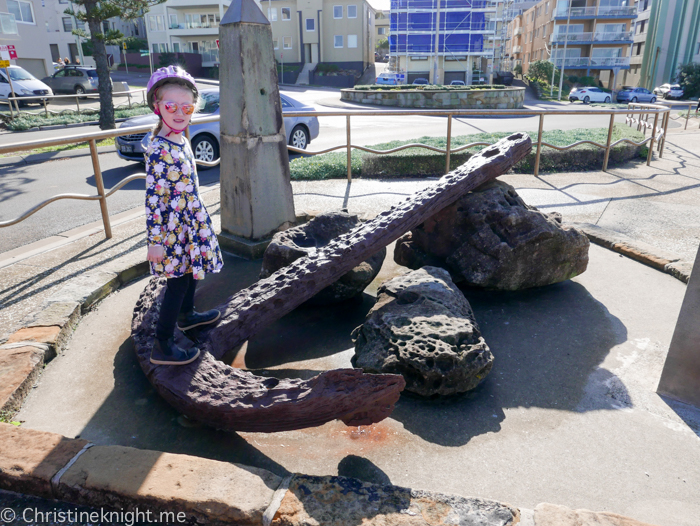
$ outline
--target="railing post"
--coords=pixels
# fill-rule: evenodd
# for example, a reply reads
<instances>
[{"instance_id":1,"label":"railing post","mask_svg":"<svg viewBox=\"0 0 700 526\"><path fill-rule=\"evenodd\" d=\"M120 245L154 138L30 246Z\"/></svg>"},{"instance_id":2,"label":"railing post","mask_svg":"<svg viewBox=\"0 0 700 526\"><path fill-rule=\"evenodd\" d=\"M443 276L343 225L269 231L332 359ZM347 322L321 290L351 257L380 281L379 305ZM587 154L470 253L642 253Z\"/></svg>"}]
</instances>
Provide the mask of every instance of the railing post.
<instances>
[{"instance_id":1,"label":"railing post","mask_svg":"<svg viewBox=\"0 0 700 526\"><path fill-rule=\"evenodd\" d=\"M46 99L43 99L43 104L45 112L45 115L48 119L48 114L47 103Z\"/></svg>"},{"instance_id":2,"label":"railing post","mask_svg":"<svg viewBox=\"0 0 700 526\"><path fill-rule=\"evenodd\" d=\"M656 113L655 116L654 122L654 126L652 129L651 137L648 154L647 159L647 166L650 166L650 164L653 154L653 148L654 144L655 134L654 134L658 124L658 113Z\"/></svg>"},{"instance_id":3,"label":"railing post","mask_svg":"<svg viewBox=\"0 0 700 526\"><path fill-rule=\"evenodd\" d=\"M666 112L662 113L661 128L663 131L661 133L661 137L662 138L657 141L657 152L660 152L661 150L663 135L665 134L665 126Z\"/></svg>"},{"instance_id":4,"label":"railing post","mask_svg":"<svg viewBox=\"0 0 700 526\"><path fill-rule=\"evenodd\" d=\"M346 115L346 137L347 159L347 176L348 182L352 180L351 150L351 134L350 119L350 115Z\"/></svg>"},{"instance_id":5,"label":"railing post","mask_svg":"<svg viewBox=\"0 0 700 526\"><path fill-rule=\"evenodd\" d=\"M80 114L80 107L79 98L78 96L74 97L76 98L77 110L77 114Z\"/></svg>"},{"instance_id":6,"label":"railing post","mask_svg":"<svg viewBox=\"0 0 700 526\"><path fill-rule=\"evenodd\" d=\"M638 126L637 131L642 131L642 127L643 129L644 127L642 123L644 114L640 112L639 117ZM640 109L641 111L641 106Z\"/></svg>"},{"instance_id":7,"label":"railing post","mask_svg":"<svg viewBox=\"0 0 700 526\"><path fill-rule=\"evenodd\" d=\"M659 157L662 158L665 145L665 142L667 134L668 123L670 119L670 108L669 108L666 113L666 118L665 122L663 126L664 130L661 142L661 146L659 154Z\"/></svg>"},{"instance_id":8,"label":"railing post","mask_svg":"<svg viewBox=\"0 0 700 526\"><path fill-rule=\"evenodd\" d=\"M8 103L11 115L11 118L14 118L13 101L9 98L13 96L12 92L8 97Z\"/></svg>"},{"instance_id":9,"label":"railing post","mask_svg":"<svg viewBox=\"0 0 700 526\"><path fill-rule=\"evenodd\" d=\"M692 108L692 104L689 104L688 112L687 112L685 125L684 130L687 130L688 120L689 122L689 116Z\"/></svg>"},{"instance_id":10,"label":"railing post","mask_svg":"<svg viewBox=\"0 0 700 526\"><path fill-rule=\"evenodd\" d=\"M109 239L112 237L112 233L108 211L106 197L99 160L95 138L89 141L91 155L95 177L95 181L98 193L100 196L100 205L106 238Z\"/></svg>"},{"instance_id":11,"label":"railing post","mask_svg":"<svg viewBox=\"0 0 700 526\"><path fill-rule=\"evenodd\" d=\"M542 137L544 118L544 113L540 113L538 132L537 146L535 163L534 170L534 176L538 178L539 172L540 158L542 142Z\"/></svg>"},{"instance_id":12,"label":"railing post","mask_svg":"<svg viewBox=\"0 0 700 526\"><path fill-rule=\"evenodd\" d=\"M190 129L188 125L185 130L185 135L189 143L190 139Z\"/></svg>"},{"instance_id":13,"label":"railing post","mask_svg":"<svg viewBox=\"0 0 700 526\"><path fill-rule=\"evenodd\" d=\"M130 92L127 92L128 100L128 104L130 110L132 106L131 105L131 96Z\"/></svg>"},{"instance_id":14,"label":"railing post","mask_svg":"<svg viewBox=\"0 0 700 526\"><path fill-rule=\"evenodd\" d=\"M615 114L611 112L609 126L605 153L603 167L602 171L607 171L609 159L611 148L611 142L614 124L614 120Z\"/></svg>"},{"instance_id":15,"label":"railing post","mask_svg":"<svg viewBox=\"0 0 700 526\"><path fill-rule=\"evenodd\" d=\"M145 90L142 90L142 101L145 106L146 103L146 94Z\"/></svg>"},{"instance_id":16,"label":"railing post","mask_svg":"<svg viewBox=\"0 0 700 526\"><path fill-rule=\"evenodd\" d=\"M451 145L451 137L452 119L452 115L450 114L447 121L447 130L446 153L446 163L445 174L449 173L450 169Z\"/></svg>"}]
</instances>

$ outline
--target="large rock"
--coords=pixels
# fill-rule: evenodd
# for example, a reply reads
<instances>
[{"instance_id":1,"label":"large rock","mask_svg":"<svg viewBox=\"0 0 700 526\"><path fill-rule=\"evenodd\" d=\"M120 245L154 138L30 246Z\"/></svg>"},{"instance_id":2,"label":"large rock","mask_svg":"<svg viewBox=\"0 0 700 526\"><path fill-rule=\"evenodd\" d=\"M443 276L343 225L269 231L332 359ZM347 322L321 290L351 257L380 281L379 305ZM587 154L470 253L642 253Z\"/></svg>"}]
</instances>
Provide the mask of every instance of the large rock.
<instances>
[{"instance_id":1,"label":"large rock","mask_svg":"<svg viewBox=\"0 0 700 526\"><path fill-rule=\"evenodd\" d=\"M545 214L526 204L511 186L500 181L492 181L467 194L397 240L394 258L397 263L415 269L429 264L448 269L455 281L490 289L515 290L552 284L570 279L584 272L588 263L589 239L577 229L563 227L559 213Z\"/></svg>"},{"instance_id":2,"label":"large rock","mask_svg":"<svg viewBox=\"0 0 700 526\"><path fill-rule=\"evenodd\" d=\"M355 354L352 360L353 365L371 373L391 373L404 375L407 390L425 397L463 393L476 387L492 368L493 356L480 333L468 301L452 281L447 270L435 267L425 267L383 283L378 291L377 302L367 315L365 323L353 331Z\"/></svg>"},{"instance_id":3,"label":"large rock","mask_svg":"<svg viewBox=\"0 0 700 526\"><path fill-rule=\"evenodd\" d=\"M264 254L260 277L265 278L281 268L300 258L315 253L317 249L325 246L334 238L351 230L360 224L358 216L339 211L320 214L307 223L275 234ZM382 249L344 275L337 281L314 296L309 302L318 305L338 303L349 299L361 293L378 274L386 255L386 247Z\"/></svg>"}]
</instances>

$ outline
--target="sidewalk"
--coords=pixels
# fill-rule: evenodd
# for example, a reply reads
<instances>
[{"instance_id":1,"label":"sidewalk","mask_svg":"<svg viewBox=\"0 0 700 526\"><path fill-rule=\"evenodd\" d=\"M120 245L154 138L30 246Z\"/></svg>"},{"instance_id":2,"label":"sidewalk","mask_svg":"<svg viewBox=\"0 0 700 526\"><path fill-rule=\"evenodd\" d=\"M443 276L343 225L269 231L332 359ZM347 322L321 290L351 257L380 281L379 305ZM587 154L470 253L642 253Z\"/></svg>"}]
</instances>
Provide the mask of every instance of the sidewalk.
<instances>
[{"instance_id":1,"label":"sidewalk","mask_svg":"<svg viewBox=\"0 0 700 526\"><path fill-rule=\"evenodd\" d=\"M618 513L661 526L694 526L700 513L700 411L675 405L656 396L655 389L685 289L681 280L653 269L673 265L680 277L688 275L700 241L700 132L671 134L662 159L601 172L501 176L529 203L546 212L559 211L567 223L582 223L590 236L616 240L653 268L592 244L590 270L566 284L511 295L473 292L467 295L497 363L484 388L461 400L434 402L402 398L390 420L357 431L337 423L293 433L231 434L178 424L178 415L158 397L136 366L128 335L132 308L146 281L139 279L145 270L144 222L141 209L124 213L107 241L97 225L88 225L47 247L26 247L0 257L0 342L38 318L57 314L44 310L48 298L82 298L76 312L65 314L77 329L52 340L58 357L46 367L19 414L23 436L36 431L32 444L80 435L57 457L64 464L89 443L96 444L51 488L60 495L70 495L82 475L91 485L83 494L111 496L116 503L153 502L152 490L168 487L156 499L178 498L174 485L189 473L208 490L195 490L189 481L187 509L203 510L219 484L240 477L256 488L255 513L263 514L279 491L279 498L305 504L303 484L340 496L338 481L296 478L283 484L289 474L346 475L381 484L391 483L436 492L478 496L512 504L522 512L523 524L545 525L542 502ZM249 346L250 363L282 377L349 365L351 353L350 330L362 321L369 297L361 305L326 313L301 311L278 323ZM349 185L345 180L293 182L296 210L311 213L345 207L368 218L431 184L431 180L356 180ZM259 264L226 256L226 271L208 282L199 306L220 300L256 277ZM218 190L214 188L201 195L218 231L220 227ZM135 467L126 478L117 478L120 457ZM382 278L398 271L388 254ZM93 309L89 305L120 285L121 289ZM230 462L254 466L242 474Z\"/></svg>"}]
</instances>

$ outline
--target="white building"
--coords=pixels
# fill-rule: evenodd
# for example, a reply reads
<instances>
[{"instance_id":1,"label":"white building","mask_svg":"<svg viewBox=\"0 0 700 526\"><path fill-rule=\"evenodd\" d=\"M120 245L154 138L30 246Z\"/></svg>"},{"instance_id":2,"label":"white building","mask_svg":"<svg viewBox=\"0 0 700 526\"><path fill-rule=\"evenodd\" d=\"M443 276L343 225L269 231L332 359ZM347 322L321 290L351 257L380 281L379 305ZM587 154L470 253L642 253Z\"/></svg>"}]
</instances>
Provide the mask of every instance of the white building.
<instances>
[{"instance_id":1,"label":"white building","mask_svg":"<svg viewBox=\"0 0 700 526\"><path fill-rule=\"evenodd\" d=\"M17 53L17 59L10 62L22 67L40 79L52 73L53 67L48 42L47 23L44 10L38 0L0 0L0 45L14 45Z\"/></svg>"}]
</instances>

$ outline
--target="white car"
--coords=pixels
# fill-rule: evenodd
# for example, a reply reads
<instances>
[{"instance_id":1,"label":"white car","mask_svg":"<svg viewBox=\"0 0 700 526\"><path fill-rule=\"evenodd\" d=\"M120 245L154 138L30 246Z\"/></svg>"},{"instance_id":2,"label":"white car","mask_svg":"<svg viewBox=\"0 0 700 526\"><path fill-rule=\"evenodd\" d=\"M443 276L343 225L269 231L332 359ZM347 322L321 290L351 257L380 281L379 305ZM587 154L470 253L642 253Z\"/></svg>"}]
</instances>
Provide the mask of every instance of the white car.
<instances>
[{"instance_id":1,"label":"white car","mask_svg":"<svg viewBox=\"0 0 700 526\"><path fill-rule=\"evenodd\" d=\"M684 90L677 84L670 84L666 83L654 89L654 94L661 96L665 99L681 99L684 95Z\"/></svg>"},{"instance_id":2,"label":"white car","mask_svg":"<svg viewBox=\"0 0 700 526\"><path fill-rule=\"evenodd\" d=\"M40 95L53 95L51 88L41 81L36 78L30 73L18 66L11 65L8 69L16 97L34 97ZM7 100L11 95L10 84L5 73L5 69L0 69L0 100ZM18 100L18 104L21 106L27 103L32 103L41 104L43 99L36 98L23 102Z\"/></svg>"},{"instance_id":3,"label":"white car","mask_svg":"<svg viewBox=\"0 0 700 526\"><path fill-rule=\"evenodd\" d=\"M610 94L597 87L582 87L578 88L575 88L569 93L569 102L581 101L585 104L592 102L604 102L608 103L612 100Z\"/></svg>"}]
</instances>

